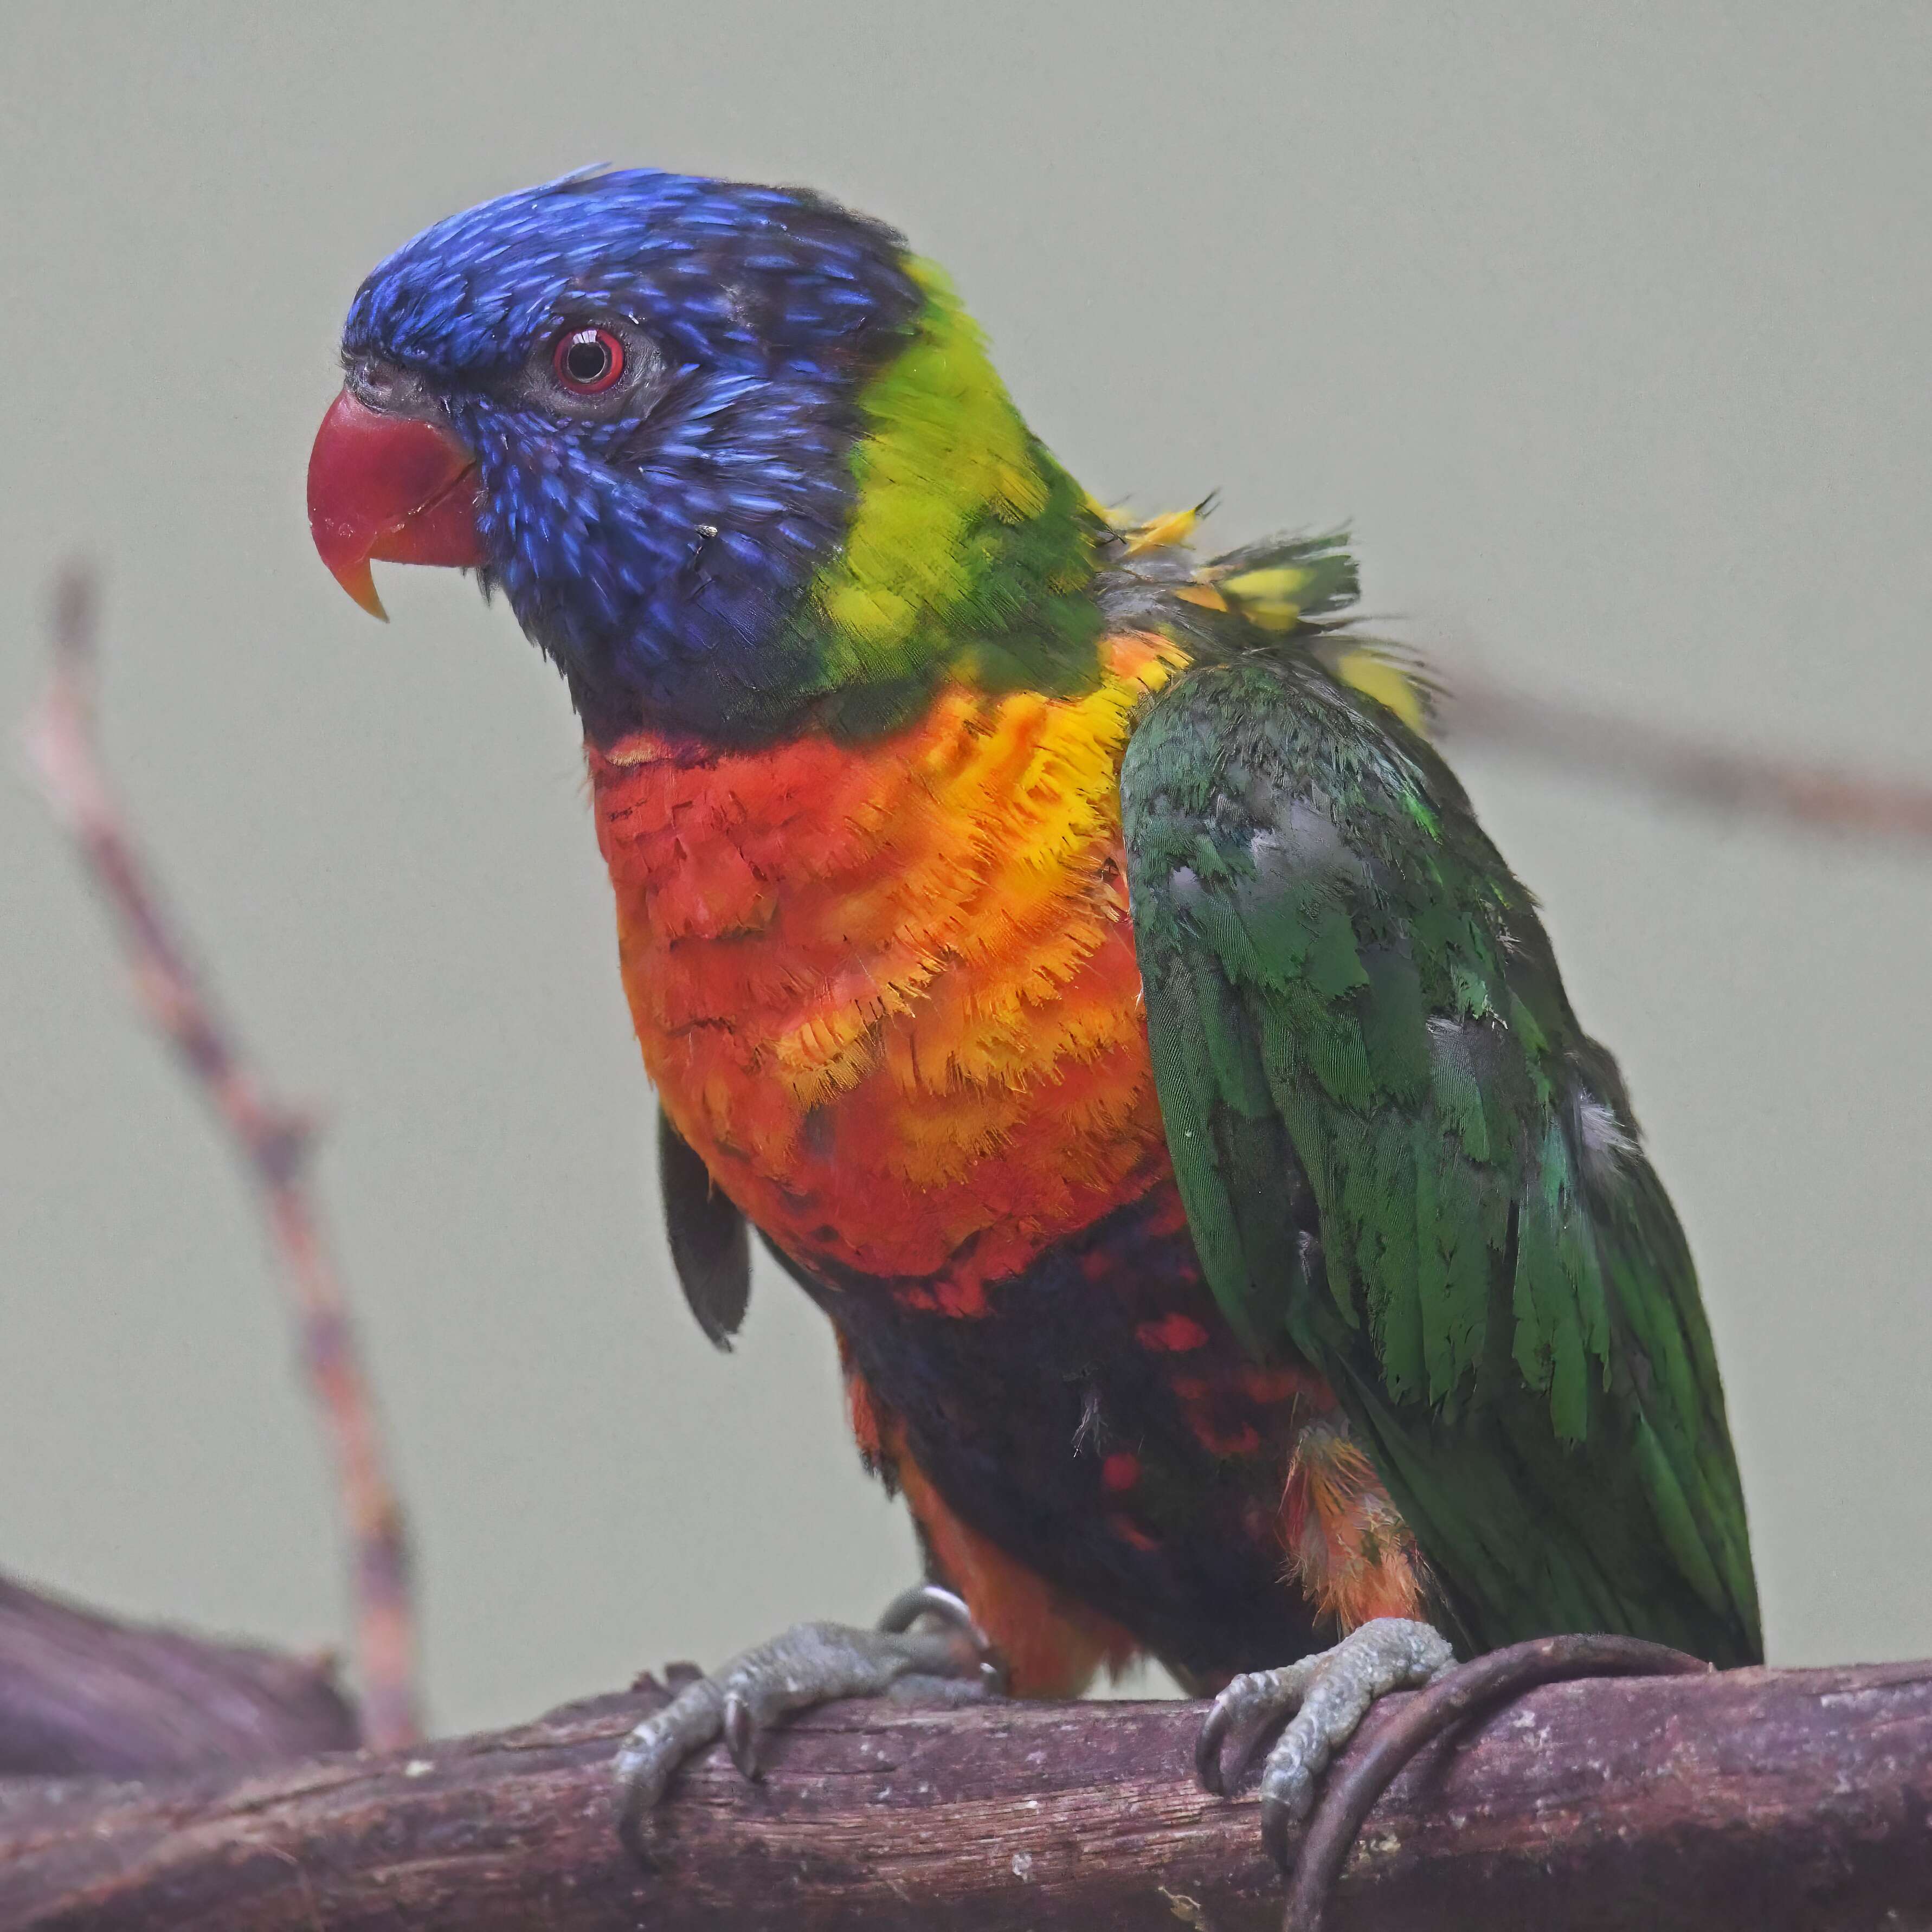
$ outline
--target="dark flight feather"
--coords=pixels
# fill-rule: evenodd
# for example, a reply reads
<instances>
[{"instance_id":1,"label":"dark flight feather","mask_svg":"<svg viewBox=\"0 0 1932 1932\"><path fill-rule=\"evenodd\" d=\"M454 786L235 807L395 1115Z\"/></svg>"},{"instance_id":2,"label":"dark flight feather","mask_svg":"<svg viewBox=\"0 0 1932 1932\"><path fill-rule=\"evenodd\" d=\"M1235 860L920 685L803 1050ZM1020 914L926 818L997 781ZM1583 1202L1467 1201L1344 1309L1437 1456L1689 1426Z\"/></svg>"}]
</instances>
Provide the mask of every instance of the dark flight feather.
<instances>
[{"instance_id":1,"label":"dark flight feather","mask_svg":"<svg viewBox=\"0 0 1932 1932\"><path fill-rule=\"evenodd\" d=\"M719 1349L728 1352L747 1311L750 1288L750 1247L747 1223L737 1208L715 1185L704 1164L661 1109L658 1116L658 1146L661 1188L671 1256L686 1302L707 1338Z\"/></svg>"}]
</instances>

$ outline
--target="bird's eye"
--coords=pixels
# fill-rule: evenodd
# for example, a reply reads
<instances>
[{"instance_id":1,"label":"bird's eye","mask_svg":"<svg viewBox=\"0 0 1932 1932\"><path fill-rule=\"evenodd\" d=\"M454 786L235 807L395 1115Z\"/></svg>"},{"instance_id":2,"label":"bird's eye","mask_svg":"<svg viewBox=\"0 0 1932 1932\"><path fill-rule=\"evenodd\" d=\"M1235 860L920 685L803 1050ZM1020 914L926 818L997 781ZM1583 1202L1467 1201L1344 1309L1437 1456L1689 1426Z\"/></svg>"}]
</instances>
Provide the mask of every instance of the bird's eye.
<instances>
[{"instance_id":1,"label":"bird's eye","mask_svg":"<svg viewBox=\"0 0 1932 1932\"><path fill-rule=\"evenodd\" d=\"M586 326L568 332L558 339L552 357L557 380L572 394L586 396L601 394L612 388L624 374L627 358L623 342L609 329Z\"/></svg>"}]
</instances>

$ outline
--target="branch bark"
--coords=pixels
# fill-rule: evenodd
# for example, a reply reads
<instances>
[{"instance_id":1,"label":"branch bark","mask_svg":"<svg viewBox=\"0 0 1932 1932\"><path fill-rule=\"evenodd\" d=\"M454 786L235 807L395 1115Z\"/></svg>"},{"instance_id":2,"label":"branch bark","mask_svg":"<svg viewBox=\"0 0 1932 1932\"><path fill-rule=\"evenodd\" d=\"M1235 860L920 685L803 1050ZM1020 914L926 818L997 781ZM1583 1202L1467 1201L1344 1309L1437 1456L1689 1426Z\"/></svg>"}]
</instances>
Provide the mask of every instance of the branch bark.
<instances>
[{"instance_id":1,"label":"branch bark","mask_svg":"<svg viewBox=\"0 0 1932 1932\"><path fill-rule=\"evenodd\" d=\"M0 1778L26 1774L131 1776L267 1765L357 1744L356 1714L335 1685L331 1659L294 1658L254 1646L214 1642L167 1628L120 1622L0 1577Z\"/></svg>"},{"instance_id":2,"label":"branch bark","mask_svg":"<svg viewBox=\"0 0 1932 1932\"><path fill-rule=\"evenodd\" d=\"M1262 1852L1255 1803L1207 1798L1188 1774L1199 1707L1179 1704L1003 1705L945 1712L849 1704L809 1716L770 1741L767 1780L749 1786L716 1751L673 1787L655 1873L632 1868L613 1835L608 1766L616 1740L649 1701L634 1696L569 1707L521 1730L428 1747L406 1758L341 1755L243 1779L144 1788L0 1785L0 1932L617 1932L617 1929L974 1928L976 1932L1089 1932L1094 1925L1258 1932L1280 1923L1282 1882ZM1330 1932L1414 1927L1462 1932L1528 1924L1567 1932L1835 1932L1932 1923L1932 1664L1553 1685L1425 1754L1400 1777L1370 1819L1329 1912ZM1394 1698L1364 1726L1363 1750L1408 1700Z\"/></svg>"}]
</instances>

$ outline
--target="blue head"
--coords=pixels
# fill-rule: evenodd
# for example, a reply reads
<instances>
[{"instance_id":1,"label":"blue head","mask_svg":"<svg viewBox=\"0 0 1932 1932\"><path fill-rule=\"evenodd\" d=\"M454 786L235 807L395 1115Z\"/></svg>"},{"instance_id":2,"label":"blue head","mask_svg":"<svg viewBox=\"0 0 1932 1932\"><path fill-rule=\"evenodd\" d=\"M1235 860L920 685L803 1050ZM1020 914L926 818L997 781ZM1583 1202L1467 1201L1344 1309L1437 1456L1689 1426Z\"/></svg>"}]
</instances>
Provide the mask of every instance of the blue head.
<instances>
[{"instance_id":1,"label":"blue head","mask_svg":"<svg viewBox=\"0 0 1932 1932\"><path fill-rule=\"evenodd\" d=\"M490 202L429 227L377 267L353 299L342 339L350 398L385 418L452 434L475 475L474 549L462 554L398 546L361 554L476 563L566 675L588 730L606 740L646 719L716 735L756 730L797 673L786 661L791 620L812 577L841 542L851 512L858 394L910 338L922 301L898 236L808 193L638 170L583 175Z\"/></svg>"}]
</instances>

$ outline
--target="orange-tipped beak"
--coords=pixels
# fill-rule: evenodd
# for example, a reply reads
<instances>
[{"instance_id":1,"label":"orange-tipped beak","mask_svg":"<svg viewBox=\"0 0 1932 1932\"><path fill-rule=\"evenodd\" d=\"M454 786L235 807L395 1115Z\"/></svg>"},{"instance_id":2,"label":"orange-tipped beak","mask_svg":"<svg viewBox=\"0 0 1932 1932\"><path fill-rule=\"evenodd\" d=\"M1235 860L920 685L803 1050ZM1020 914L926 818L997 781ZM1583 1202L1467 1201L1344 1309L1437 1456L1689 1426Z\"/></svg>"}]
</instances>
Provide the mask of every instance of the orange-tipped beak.
<instances>
[{"instance_id":1,"label":"orange-tipped beak","mask_svg":"<svg viewBox=\"0 0 1932 1932\"><path fill-rule=\"evenodd\" d=\"M373 410L345 388L325 415L311 452L308 476L308 508L313 541L322 561L358 604L380 619L386 616L375 588L370 564L374 560L450 566L476 566L485 562L476 521L482 501L472 455L450 431L430 421Z\"/></svg>"}]
</instances>

